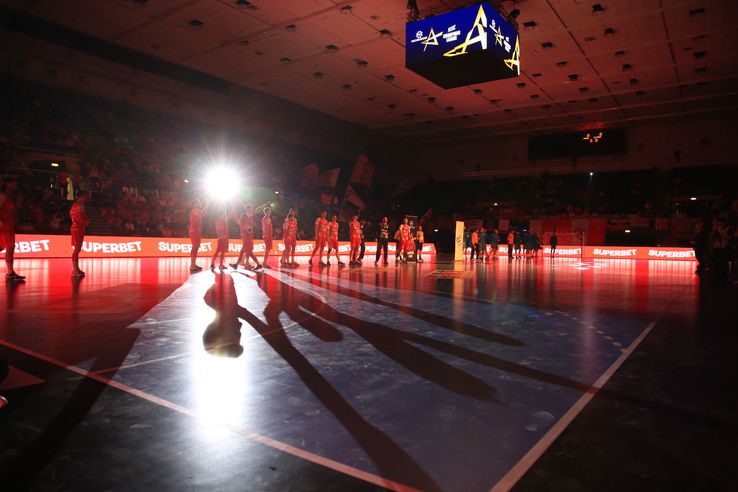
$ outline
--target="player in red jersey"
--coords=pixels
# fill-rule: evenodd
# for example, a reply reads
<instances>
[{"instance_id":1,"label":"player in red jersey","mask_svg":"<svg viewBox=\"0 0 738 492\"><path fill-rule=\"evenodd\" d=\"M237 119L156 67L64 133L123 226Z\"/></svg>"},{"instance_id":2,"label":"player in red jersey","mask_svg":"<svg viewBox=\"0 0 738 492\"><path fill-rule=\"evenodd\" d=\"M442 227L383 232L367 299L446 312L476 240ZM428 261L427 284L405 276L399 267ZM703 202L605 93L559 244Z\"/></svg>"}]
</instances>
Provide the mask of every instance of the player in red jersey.
<instances>
[{"instance_id":1,"label":"player in red jersey","mask_svg":"<svg viewBox=\"0 0 738 492\"><path fill-rule=\"evenodd\" d=\"M263 261L263 268L270 268L268 264L268 257L273 247L273 226L271 216L271 209L267 207L263 210L264 215L261 222L262 228L262 237L265 245L265 249Z\"/></svg>"},{"instance_id":2,"label":"player in red jersey","mask_svg":"<svg viewBox=\"0 0 738 492\"><path fill-rule=\"evenodd\" d=\"M0 251L5 250L6 274L5 279L8 281L23 281L26 277L17 274L14 270L15 230L16 219L15 204L15 192L17 189L17 182L11 181L4 185L4 189L0 189Z\"/></svg>"},{"instance_id":3,"label":"player in red jersey","mask_svg":"<svg viewBox=\"0 0 738 492\"><path fill-rule=\"evenodd\" d=\"M328 239L328 250L326 256L326 264L330 266L330 253L332 249L335 251L335 256L339 266L343 266L345 265L340 259L338 250L339 246L338 240L339 224L337 220L337 216L333 215L329 224Z\"/></svg>"},{"instance_id":4,"label":"player in red jersey","mask_svg":"<svg viewBox=\"0 0 738 492\"><path fill-rule=\"evenodd\" d=\"M203 207L200 200L196 200L192 203L192 207L189 216L189 236L191 240L192 249L190 254L191 260L190 272L196 272L202 270L196 263L198 252L202 238L202 219L203 215L207 209L208 205L207 202Z\"/></svg>"},{"instance_id":5,"label":"player in red jersey","mask_svg":"<svg viewBox=\"0 0 738 492\"><path fill-rule=\"evenodd\" d=\"M285 266L297 266L295 259L295 253L297 238L297 230L298 226L295 209L290 209L283 225L283 237L285 248L281 264Z\"/></svg>"},{"instance_id":6,"label":"player in red jersey","mask_svg":"<svg viewBox=\"0 0 738 492\"><path fill-rule=\"evenodd\" d=\"M225 206L222 210L218 212L215 224L217 239L217 246L211 261L210 269L215 270L215 261L218 256L220 256L220 263L219 267L221 271L227 268L224 263L224 258L225 254L228 250L229 242L229 227L228 223L229 215Z\"/></svg>"},{"instance_id":7,"label":"player in red jersey","mask_svg":"<svg viewBox=\"0 0 738 492\"><path fill-rule=\"evenodd\" d=\"M410 246L411 236L411 232L410 227L408 224L408 219L404 218L403 223L399 226L400 246L400 252L399 257L401 262L407 262L407 254Z\"/></svg>"},{"instance_id":8,"label":"player in red jersey","mask_svg":"<svg viewBox=\"0 0 738 492\"><path fill-rule=\"evenodd\" d=\"M312 260L316 252L319 252L319 258L320 264L324 264L322 259L323 255L323 249L327 246L329 224L326 218L327 213L324 210L317 219L316 217L315 226L315 245L308 263L312 265Z\"/></svg>"},{"instance_id":9,"label":"player in red jersey","mask_svg":"<svg viewBox=\"0 0 738 492\"><path fill-rule=\"evenodd\" d=\"M239 224L240 234L242 241L242 247L237 262L229 264L232 268L237 269L244 257L246 257L246 262L245 267L250 270L249 258L253 259L256 263L255 269L259 269L263 267L253 253L254 227L253 207L250 203L245 206L245 212L236 218L234 209L233 216L234 220Z\"/></svg>"},{"instance_id":10,"label":"player in red jersey","mask_svg":"<svg viewBox=\"0 0 738 492\"><path fill-rule=\"evenodd\" d=\"M361 244L361 225L358 220L358 216L354 215L349 223L350 243L350 266L356 266L362 264L358 259L359 252Z\"/></svg>"},{"instance_id":11,"label":"player in red jersey","mask_svg":"<svg viewBox=\"0 0 738 492\"><path fill-rule=\"evenodd\" d=\"M81 277L85 276L85 272L80 269L79 264L79 255L81 251L84 240L86 227L89 223L85 208L85 203L87 200L87 194L80 194L75 202L70 209L71 227L70 231L71 235L71 244L73 248L72 259L73 268L72 273L72 277Z\"/></svg>"}]
</instances>

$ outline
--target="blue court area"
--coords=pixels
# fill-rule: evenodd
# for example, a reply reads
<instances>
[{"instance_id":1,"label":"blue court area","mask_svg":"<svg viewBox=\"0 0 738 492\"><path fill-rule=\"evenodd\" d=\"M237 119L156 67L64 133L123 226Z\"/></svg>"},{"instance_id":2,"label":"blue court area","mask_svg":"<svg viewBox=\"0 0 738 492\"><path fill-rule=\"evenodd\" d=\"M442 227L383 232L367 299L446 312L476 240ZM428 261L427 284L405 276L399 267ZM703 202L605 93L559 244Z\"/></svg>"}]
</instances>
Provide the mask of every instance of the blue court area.
<instances>
[{"instance_id":1,"label":"blue court area","mask_svg":"<svg viewBox=\"0 0 738 492\"><path fill-rule=\"evenodd\" d=\"M236 432L320 464L394 489L488 491L527 453L669 305L691 279L692 264L676 262L605 261L585 263L544 259L535 263L502 259L489 264L432 262L394 267L349 269L306 267L252 273L245 270L195 274L129 328L139 335L119 369L99 373L163 402L184 408L199 417L192 424L203 428L196 436L209 445L223 433ZM441 270L459 278L439 278Z\"/></svg>"}]
</instances>

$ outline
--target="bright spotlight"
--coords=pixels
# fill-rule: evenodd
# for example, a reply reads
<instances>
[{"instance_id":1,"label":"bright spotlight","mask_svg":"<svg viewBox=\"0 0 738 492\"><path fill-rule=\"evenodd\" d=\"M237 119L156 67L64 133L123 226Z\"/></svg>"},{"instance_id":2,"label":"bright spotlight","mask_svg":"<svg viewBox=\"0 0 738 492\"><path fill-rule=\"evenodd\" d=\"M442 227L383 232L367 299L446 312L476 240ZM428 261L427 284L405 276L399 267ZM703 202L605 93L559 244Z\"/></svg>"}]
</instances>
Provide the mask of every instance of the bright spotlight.
<instances>
[{"instance_id":1,"label":"bright spotlight","mask_svg":"<svg viewBox=\"0 0 738 492\"><path fill-rule=\"evenodd\" d=\"M278 195L279 193L278 189L277 191L276 189L274 192L275 195Z\"/></svg>"},{"instance_id":2,"label":"bright spotlight","mask_svg":"<svg viewBox=\"0 0 738 492\"><path fill-rule=\"evenodd\" d=\"M625 229L625 231L624 231L626 234L631 233L631 230L629 229Z\"/></svg>"},{"instance_id":3,"label":"bright spotlight","mask_svg":"<svg viewBox=\"0 0 738 492\"><path fill-rule=\"evenodd\" d=\"M590 177L594 175L594 172L590 172L589 175Z\"/></svg>"},{"instance_id":4,"label":"bright spotlight","mask_svg":"<svg viewBox=\"0 0 738 492\"><path fill-rule=\"evenodd\" d=\"M184 183L189 183L189 180L188 179L184 179Z\"/></svg>"},{"instance_id":5,"label":"bright spotlight","mask_svg":"<svg viewBox=\"0 0 738 492\"><path fill-rule=\"evenodd\" d=\"M211 198L222 201L225 201L232 198L238 193L240 185L240 181L238 173L233 169L225 167L217 167L210 170L207 175L206 182L206 189Z\"/></svg>"},{"instance_id":6,"label":"bright spotlight","mask_svg":"<svg viewBox=\"0 0 738 492\"><path fill-rule=\"evenodd\" d=\"M59 163L55 162L51 162L51 167L55 167L56 168L60 167Z\"/></svg>"},{"instance_id":7,"label":"bright spotlight","mask_svg":"<svg viewBox=\"0 0 738 492\"><path fill-rule=\"evenodd\" d=\"M698 199L695 197L690 197L690 201L695 201Z\"/></svg>"}]
</instances>

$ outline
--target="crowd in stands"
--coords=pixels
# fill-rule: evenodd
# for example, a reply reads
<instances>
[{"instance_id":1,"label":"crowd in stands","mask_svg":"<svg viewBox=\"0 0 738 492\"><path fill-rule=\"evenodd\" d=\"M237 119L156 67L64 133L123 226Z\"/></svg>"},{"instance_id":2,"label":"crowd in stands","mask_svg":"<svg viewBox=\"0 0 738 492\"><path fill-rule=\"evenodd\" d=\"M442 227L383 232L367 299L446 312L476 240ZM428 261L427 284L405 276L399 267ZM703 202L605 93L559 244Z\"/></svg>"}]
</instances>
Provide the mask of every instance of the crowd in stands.
<instances>
[{"instance_id":1,"label":"crowd in stands","mask_svg":"<svg viewBox=\"0 0 738 492\"><path fill-rule=\"evenodd\" d=\"M206 158L196 148L198 142L225 142L232 152L248 155L250 181L268 189L286 190L274 208L276 237L280 237L281 213L294 206L300 217L300 238L312 239L312 222L322 209L340 216L343 237L347 235L345 221L357 209L343 201L344 183L334 190L301 189L298 185L299 171L309 162L318 162L325 167L336 165L329 158L307 150L253 139L151 111L6 78L3 105L6 115L0 122L0 174L16 176L20 184L19 232L65 233L69 228L68 209L77 194L86 193L93 197L88 207L102 219L97 232L118 235L187 236L187 215L197 187L184 181L193 177ZM613 227L637 217L652 225L654 220L678 215L699 218L725 217L729 224L736 224L728 206L735 195L736 170L706 167L664 170L660 169L601 173L576 172L566 175L541 175L436 183L430 176L427 182L393 189L375 183L372 188L353 185L365 204L361 213L369 238L384 215L395 227L406 214L418 216L432 239L434 230L451 231L455 220L480 219L489 230L502 218L517 222L548 217L607 218ZM58 155L59 167L49 167L49 155ZM328 205L321 200L321 191L327 191L331 199ZM206 220L205 234L212 233L212 220ZM345 176L351 170L344 163Z\"/></svg>"}]
</instances>

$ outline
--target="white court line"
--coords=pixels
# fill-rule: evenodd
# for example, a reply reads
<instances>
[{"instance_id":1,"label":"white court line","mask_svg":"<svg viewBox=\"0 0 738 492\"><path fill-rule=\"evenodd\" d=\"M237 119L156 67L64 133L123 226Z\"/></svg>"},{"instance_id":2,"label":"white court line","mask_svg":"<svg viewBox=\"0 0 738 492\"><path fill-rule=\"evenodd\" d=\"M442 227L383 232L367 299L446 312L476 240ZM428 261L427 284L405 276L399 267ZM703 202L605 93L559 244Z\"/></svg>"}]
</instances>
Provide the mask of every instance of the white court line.
<instances>
[{"instance_id":1,"label":"white court line","mask_svg":"<svg viewBox=\"0 0 738 492\"><path fill-rule=\"evenodd\" d=\"M666 307L644 330L602 375L522 458L493 486L490 492L507 492L514 486L580 413L601 389L648 335L661 318L692 282L693 278Z\"/></svg>"},{"instance_id":2,"label":"white court line","mask_svg":"<svg viewBox=\"0 0 738 492\"><path fill-rule=\"evenodd\" d=\"M235 425L214 421L199 414L193 410L106 377L73 365L66 364L62 361L15 344L6 340L0 339L0 345L36 358L78 374L157 405L188 416L218 427L223 428L249 439L286 453L306 460L352 477L398 492L421 492L416 489L407 485L355 468L308 451L267 437L247 430Z\"/></svg>"}]
</instances>

